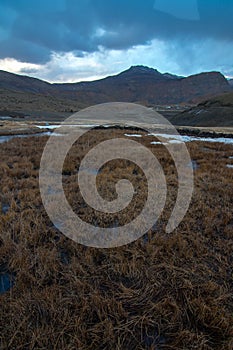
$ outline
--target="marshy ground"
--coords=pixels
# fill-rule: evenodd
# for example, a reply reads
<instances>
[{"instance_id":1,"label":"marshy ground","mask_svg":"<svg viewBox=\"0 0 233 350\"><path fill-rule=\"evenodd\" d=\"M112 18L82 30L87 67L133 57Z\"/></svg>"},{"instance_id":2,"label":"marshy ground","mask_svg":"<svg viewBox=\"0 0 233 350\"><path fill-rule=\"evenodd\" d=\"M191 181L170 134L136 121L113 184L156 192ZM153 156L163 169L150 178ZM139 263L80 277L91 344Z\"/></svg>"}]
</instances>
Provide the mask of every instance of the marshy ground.
<instances>
[{"instance_id":1,"label":"marshy ground","mask_svg":"<svg viewBox=\"0 0 233 350\"><path fill-rule=\"evenodd\" d=\"M173 233L167 235L165 228L175 202L177 191L177 175L175 165L163 145L150 143L156 141L154 136L146 135L135 140L144 144L155 153L166 174L168 193L165 209L157 224L143 237L127 246L109 249L98 249L85 247L68 239L52 224L43 207L40 196L38 176L41 156L48 137L16 138L0 145L0 274L2 283L7 285L0 295L0 349L38 349L121 350L164 349L231 350L233 346L233 277L232 273L233 255L233 169L226 166L233 164L233 146L220 143L191 142L187 144L193 162L195 187L191 205L183 221ZM105 164L97 178L97 184L101 195L110 201L115 198L114 186L120 178L128 178L134 185L136 195L129 207L121 213L111 216L101 214L86 206L79 192L77 177L79 163L88 150L100 141L119 136L124 137L125 130L108 129L91 131L71 148L63 168L63 184L66 195L75 212L84 220L93 224L108 227L125 224L140 213L147 196L147 184L142 171L133 163L118 160Z\"/></svg>"}]
</instances>

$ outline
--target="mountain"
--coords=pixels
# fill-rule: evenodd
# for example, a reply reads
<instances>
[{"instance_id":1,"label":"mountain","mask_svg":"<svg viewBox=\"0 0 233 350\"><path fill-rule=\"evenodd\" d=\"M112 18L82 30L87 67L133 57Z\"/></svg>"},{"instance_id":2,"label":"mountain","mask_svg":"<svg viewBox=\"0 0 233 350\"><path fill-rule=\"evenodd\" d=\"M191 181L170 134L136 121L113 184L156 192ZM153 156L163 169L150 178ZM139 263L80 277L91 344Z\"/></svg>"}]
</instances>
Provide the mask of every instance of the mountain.
<instances>
[{"instance_id":1,"label":"mountain","mask_svg":"<svg viewBox=\"0 0 233 350\"><path fill-rule=\"evenodd\" d=\"M226 94L220 95L202 102L195 107L178 114L170 118L170 121L175 125L207 127L233 127L233 92L231 92Z\"/></svg>"},{"instance_id":2,"label":"mountain","mask_svg":"<svg viewBox=\"0 0 233 350\"><path fill-rule=\"evenodd\" d=\"M69 98L79 98L83 103L86 97L92 104L97 103L115 101L138 102L146 105L150 105L161 104L159 105L175 104L199 101L205 97L210 96L229 91L230 87L224 76L218 72L202 73L185 78L172 75L167 73L163 74L154 69L142 66L134 66L117 75L108 77L94 82L63 84L55 84L55 88L59 89L60 94L69 93Z\"/></svg>"},{"instance_id":3,"label":"mountain","mask_svg":"<svg viewBox=\"0 0 233 350\"><path fill-rule=\"evenodd\" d=\"M40 93L45 94L51 92L52 92L53 88L52 84L49 83L36 78L31 77L27 76L19 75L0 70L0 89L5 89L15 91L23 92L36 93Z\"/></svg>"},{"instance_id":4,"label":"mountain","mask_svg":"<svg viewBox=\"0 0 233 350\"><path fill-rule=\"evenodd\" d=\"M233 79L229 79L228 82L233 88Z\"/></svg>"},{"instance_id":5,"label":"mountain","mask_svg":"<svg viewBox=\"0 0 233 350\"><path fill-rule=\"evenodd\" d=\"M18 75L3 71L0 71L0 91L1 95L0 104L0 112L9 110L23 112L30 115L38 114L43 112L56 113L63 115L94 104L117 101L124 102L131 102L140 103L147 106L176 104L185 103L194 103L208 97L230 91L231 88L228 82L222 74L218 72L213 72L203 73L186 77L181 77L167 73L163 74L155 69L142 66L133 66L128 69L116 75L107 77L96 81L88 82L53 84L31 77Z\"/></svg>"}]
</instances>

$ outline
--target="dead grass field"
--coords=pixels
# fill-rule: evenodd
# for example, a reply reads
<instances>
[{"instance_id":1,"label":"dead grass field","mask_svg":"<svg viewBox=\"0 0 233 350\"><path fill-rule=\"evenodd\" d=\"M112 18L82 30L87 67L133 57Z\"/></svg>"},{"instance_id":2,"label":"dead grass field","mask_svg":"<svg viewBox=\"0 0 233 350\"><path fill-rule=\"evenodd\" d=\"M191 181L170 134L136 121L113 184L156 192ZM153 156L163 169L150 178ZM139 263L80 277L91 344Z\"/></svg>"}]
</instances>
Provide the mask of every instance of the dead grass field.
<instances>
[{"instance_id":1,"label":"dead grass field","mask_svg":"<svg viewBox=\"0 0 233 350\"><path fill-rule=\"evenodd\" d=\"M149 145L154 136L146 136L136 141L143 143L155 153L163 167L168 184L168 195L165 210L155 227L139 240L127 246L111 249L98 249L81 246L62 235L50 221L42 205L39 189L38 174L41 156L47 137L20 139L15 139L0 145L0 209L0 274L9 273L14 277L14 287L0 296L0 349L21 350L27 349L104 350L181 349L214 350L232 350L233 346L233 219L232 215L233 201L233 169L227 168L226 164L233 164L233 149L231 145L197 142L188 144L191 156L197 163L194 194L190 207L183 221L173 233L165 234L166 224L175 202L177 190L177 174L172 160L163 145ZM63 169L64 188L68 199L75 211L86 221L107 227L128 222L139 213L146 198L146 180L141 170L128 161L108 162L97 177L100 194L109 200L115 198L114 185L119 178L125 177L131 180L137 190L137 194L128 209L115 216L102 215L86 206L79 192L77 181L77 172L80 161L84 155L96 142L125 134L122 130L109 129L92 131L71 148Z\"/></svg>"}]
</instances>

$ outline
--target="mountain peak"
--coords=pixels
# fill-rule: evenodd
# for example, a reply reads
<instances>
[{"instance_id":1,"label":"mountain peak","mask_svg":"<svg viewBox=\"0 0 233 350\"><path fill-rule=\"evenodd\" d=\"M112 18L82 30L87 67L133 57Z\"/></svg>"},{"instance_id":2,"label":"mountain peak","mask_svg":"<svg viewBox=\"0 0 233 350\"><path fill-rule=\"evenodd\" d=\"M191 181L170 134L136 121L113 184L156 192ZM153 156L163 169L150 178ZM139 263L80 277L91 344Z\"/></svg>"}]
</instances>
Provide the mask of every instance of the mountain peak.
<instances>
[{"instance_id":1,"label":"mountain peak","mask_svg":"<svg viewBox=\"0 0 233 350\"><path fill-rule=\"evenodd\" d=\"M104 78L93 82L83 83L55 84L50 84L40 80L32 78L0 71L0 87L1 91L5 89L7 95L10 91L23 93L36 94L57 98L79 101L82 106L86 106L113 101L142 103L146 105L166 105L200 101L205 98L226 92L231 91L232 88L224 76L217 72L212 72L202 73L188 77L180 77L167 73L160 73L158 70L141 65L131 67L120 74Z\"/></svg>"},{"instance_id":2,"label":"mountain peak","mask_svg":"<svg viewBox=\"0 0 233 350\"><path fill-rule=\"evenodd\" d=\"M163 75L156 69L152 68L142 65L134 65L130 67L127 71L137 73L148 73Z\"/></svg>"},{"instance_id":3,"label":"mountain peak","mask_svg":"<svg viewBox=\"0 0 233 350\"><path fill-rule=\"evenodd\" d=\"M137 66L132 66L128 69L122 72L117 76L123 78L121 79L125 79L142 80L140 79L147 80L151 80L159 82L168 80L168 77L161 73L157 70L153 68L150 68L146 66L140 65L135 65Z\"/></svg>"},{"instance_id":4,"label":"mountain peak","mask_svg":"<svg viewBox=\"0 0 233 350\"><path fill-rule=\"evenodd\" d=\"M134 76L143 77L143 76L149 78L156 79L159 81L176 80L184 78L183 76L178 76L173 74L167 73L162 73L157 70L157 69L149 67L142 65L133 65L128 69L119 74L125 76L130 76L130 77Z\"/></svg>"}]
</instances>

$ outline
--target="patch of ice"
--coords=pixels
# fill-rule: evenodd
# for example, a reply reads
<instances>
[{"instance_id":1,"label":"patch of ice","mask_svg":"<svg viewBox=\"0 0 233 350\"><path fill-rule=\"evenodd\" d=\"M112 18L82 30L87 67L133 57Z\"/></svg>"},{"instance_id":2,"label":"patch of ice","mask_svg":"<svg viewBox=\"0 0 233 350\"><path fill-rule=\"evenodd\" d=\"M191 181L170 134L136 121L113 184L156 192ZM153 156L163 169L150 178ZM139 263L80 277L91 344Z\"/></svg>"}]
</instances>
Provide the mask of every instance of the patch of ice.
<instances>
[{"instance_id":1,"label":"patch of ice","mask_svg":"<svg viewBox=\"0 0 233 350\"><path fill-rule=\"evenodd\" d=\"M183 142L184 141L176 140L169 140L169 143L172 144L182 144Z\"/></svg>"},{"instance_id":2,"label":"patch of ice","mask_svg":"<svg viewBox=\"0 0 233 350\"><path fill-rule=\"evenodd\" d=\"M61 125L36 125L36 127L38 127L40 129L55 129L61 127Z\"/></svg>"},{"instance_id":3,"label":"patch of ice","mask_svg":"<svg viewBox=\"0 0 233 350\"><path fill-rule=\"evenodd\" d=\"M18 138L24 138L40 136L45 136L49 135L47 136L53 135L50 131L46 131L48 132L44 132L33 134L20 134L12 135L0 136L0 144L11 140L11 139ZM54 136L58 136L59 135L60 137L60 134L56 134L54 133Z\"/></svg>"},{"instance_id":4,"label":"patch of ice","mask_svg":"<svg viewBox=\"0 0 233 350\"><path fill-rule=\"evenodd\" d=\"M229 138L219 137L215 138L209 137L201 137L182 135L177 135L158 133L152 133L147 135L150 136L161 137L165 139L174 140L182 142L191 142L195 141L208 142L216 143L233 144L233 138ZM170 141L168 142L175 143L174 141Z\"/></svg>"},{"instance_id":5,"label":"patch of ice","mask_svg":"<svg viewBox=\"0 0 233 350\"><path fill-rule=\"evenodd\" d=\"M99 124L78 124L74 125L66 125L64 126L78 127L89 128L93 128L99 126Z\"/></svg>"},{"instance_id":6,"label":"patch of ice","mask_svg":"<svg viewBox=\"0 0 233 350\"><path fill-rule=\"evenodd\" d=\"M142 137L142 135L138 134L124 134L125 136L130 137Z\"/></svg>"},{"instance_id":7,"label":"patch of ice","mask_svg":"<svg viewBox=\"0 0 233 350\"><path fill-rule=\"evenodd\" d=\"M172 139L180 139L181 137L182 136L177 134L177 135L162 133L149 133L148 136L163 137L161 138Z\"/></svg>"},{"instance_id":8,"label":"patch of ice","mask_svg":"<svg viewBox=\"0 0 233 350\"><path fill-rule=\"evenodd\" d=\"M0 120L10 120L13 118L10 116L0 116Z\"/></svg>"},{"instance_id":9,"label":"patch of ice","mask_svg":"<svg viewBox=\"0 0 233 350\"><path fill-rule=\"evenodd\" d=\"M157 145L157 144L161 145L166 144L158 141L152 141L151 144L153 145Z\"/></svg>"},{"instance_id":10,"label":"patch of ice","mask_svg":"<svg viewBox=\"0 0 233 350\"><path fill-rule=\"evenodd\" d=\"M192 141L201 141L205 142L220 143L229 144L233 144L233 138L223 138L225 137L218 138L214 138L208 137L204 138L200 137L201 138L196 137L192 137L191 140Z\"/></svg>"}]
</instances>

